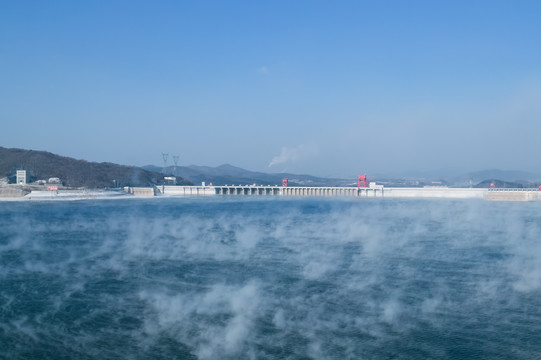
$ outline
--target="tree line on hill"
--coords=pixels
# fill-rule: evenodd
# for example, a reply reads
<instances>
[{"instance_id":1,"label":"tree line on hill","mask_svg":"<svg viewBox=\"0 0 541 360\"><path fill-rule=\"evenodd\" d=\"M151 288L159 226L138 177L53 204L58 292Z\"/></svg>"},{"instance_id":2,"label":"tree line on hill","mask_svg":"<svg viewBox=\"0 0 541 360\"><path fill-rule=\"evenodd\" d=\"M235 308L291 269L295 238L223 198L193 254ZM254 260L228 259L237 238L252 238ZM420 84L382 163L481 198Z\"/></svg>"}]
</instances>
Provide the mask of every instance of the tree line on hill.
<instances>
[{"instance_id":1,"label":"tree line on hill","mask_svg":"<svg viewBox=\"0 0 541 360\"><path fill-rule=\"evenodd\" d=\"M59 178L64 186L71 187L106 188L129 186L150 186L162 184L164 175L158 172L146 170L135 166L125 166L107 162L103 163L85 161L62 156L43 151L39 151L0 147L0 177L7 177L10 182L14 182L16 170L27 170L27 183L39 180L46 180L55 177ZM190 185L190 181L178 177L177 184Z\"/></svg>"}]
</instances>

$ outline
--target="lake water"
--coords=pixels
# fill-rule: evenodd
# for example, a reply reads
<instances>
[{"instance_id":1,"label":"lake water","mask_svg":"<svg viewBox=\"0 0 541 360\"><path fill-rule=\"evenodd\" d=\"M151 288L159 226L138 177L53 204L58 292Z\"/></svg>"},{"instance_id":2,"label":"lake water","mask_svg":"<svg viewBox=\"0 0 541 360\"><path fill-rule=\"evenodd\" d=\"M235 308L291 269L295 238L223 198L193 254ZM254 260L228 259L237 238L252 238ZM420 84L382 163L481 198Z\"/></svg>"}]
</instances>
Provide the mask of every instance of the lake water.
<instances>
[{"instance_id":1,"label":"lake water","mask_svg":"<svg viewBox=\"0 0 541 360\"><path fill-rule=\"evenodd\" d=\"M296 359L539 359L541 355L541 203L496 203L473 200L298 199L232 198L186 198L0 203L0 359Z\"/></svg>"}]
</instances>

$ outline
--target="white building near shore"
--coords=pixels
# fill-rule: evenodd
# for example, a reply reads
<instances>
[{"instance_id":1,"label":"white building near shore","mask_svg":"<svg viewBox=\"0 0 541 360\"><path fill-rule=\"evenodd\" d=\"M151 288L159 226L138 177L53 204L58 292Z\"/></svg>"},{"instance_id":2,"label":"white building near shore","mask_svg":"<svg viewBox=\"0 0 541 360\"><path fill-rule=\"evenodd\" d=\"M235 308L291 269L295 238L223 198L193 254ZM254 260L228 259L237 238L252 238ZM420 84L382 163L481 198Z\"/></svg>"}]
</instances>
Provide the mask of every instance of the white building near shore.
<instances>
[{"instance_id":1,"label":"white building near shore","mask_svg":"<svg viewBox=\"0 0 541 360\"><path fill-rule=\"evenodd\" d=\"M26 170L17 170L16 173L16 181L17 185L26 185L27 181L26 172Z\"/></svg>"}]
</instances>

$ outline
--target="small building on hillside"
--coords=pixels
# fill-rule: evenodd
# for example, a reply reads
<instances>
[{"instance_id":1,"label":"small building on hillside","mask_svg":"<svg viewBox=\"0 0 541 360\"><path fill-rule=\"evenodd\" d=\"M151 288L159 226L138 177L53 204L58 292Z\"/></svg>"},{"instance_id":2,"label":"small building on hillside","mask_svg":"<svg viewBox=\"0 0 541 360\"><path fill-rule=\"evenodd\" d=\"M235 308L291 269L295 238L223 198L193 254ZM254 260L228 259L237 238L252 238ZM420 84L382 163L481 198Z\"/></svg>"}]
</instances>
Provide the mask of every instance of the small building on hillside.
<instances>
[{"instance_id":1,"label":"small building on hillside","mask_svg":"<svg viewBox=\"0 0 541 360\"><path fill-rule=\"evenodd\" d=\"M16 173L16 184L19 185L26 185L27 181L26 172L26 170L17 170Z\"/></svg>"}]
</instances>

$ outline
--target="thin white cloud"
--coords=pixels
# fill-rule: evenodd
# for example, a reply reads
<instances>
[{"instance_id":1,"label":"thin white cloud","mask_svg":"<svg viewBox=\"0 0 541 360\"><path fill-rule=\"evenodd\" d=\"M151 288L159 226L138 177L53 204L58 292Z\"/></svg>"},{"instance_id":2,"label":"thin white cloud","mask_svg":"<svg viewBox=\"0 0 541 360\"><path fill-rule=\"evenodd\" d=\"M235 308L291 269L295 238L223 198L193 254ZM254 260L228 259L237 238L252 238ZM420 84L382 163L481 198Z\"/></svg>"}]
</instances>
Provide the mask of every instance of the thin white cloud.
<instances>
[{"instance_id":1,"label":"thin white cloud","mask_svg":"<svg viewBox=\"0 0 541 360\"><path fill-rule=\"evenodd\" d=\"M261 66L258 70L259 74L264 75L268 75L269 73L269 68L266 66L265 65Z\"/></svg>"},{"instance_id":2,"label":"thin white cloud","mask_svg":"<svg viewBox=\"0 0 541 360\"><path fill-rule=\"evenodd\" d=\"M299 161L299 160L313 156L317 154L317 146L314 144L301 144L295 147L282 147L280 154L272 158L272 159L267 167L271 167L275 165L293 162Z\"/></svg>"}]
</instances>

